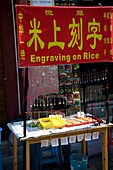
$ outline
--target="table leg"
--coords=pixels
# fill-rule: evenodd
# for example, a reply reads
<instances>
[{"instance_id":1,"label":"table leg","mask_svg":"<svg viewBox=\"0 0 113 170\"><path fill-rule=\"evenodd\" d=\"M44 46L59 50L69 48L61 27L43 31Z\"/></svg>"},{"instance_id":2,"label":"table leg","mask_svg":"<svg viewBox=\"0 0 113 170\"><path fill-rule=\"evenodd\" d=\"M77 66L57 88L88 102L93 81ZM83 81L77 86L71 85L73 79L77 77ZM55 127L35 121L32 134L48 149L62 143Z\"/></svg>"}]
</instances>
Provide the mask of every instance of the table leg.
<instances>
[{"instance_id":1,"label":"table leg","mask_svg":"<svg viewBox=\"0 0 113 170\"><path fill-rule=\"evenodd\" d=\"M108 128L106 128L104 132L103 134L102 132L102 170L108 170Z\"/></svg>"},{"instance_id":2,"label":"table leg","mask_svg":"<svg viewBox=\"0 0 113 170\"><path fill-rule=\"evenodd\" d=\"M86 151L87 150L86 147L86 143L85 139L83 139L82 144L82 153L86 155L87 154Z\"/></svg>"},{"instance_id":3,"label":"table leg","mask_svg":"<svg viewBox=\"0 0 113 170\"><path fill-rule=\"evenodd\" d=\"M28 140L26 140L26 170L30 170L30 145Z\"/></svg>"},{"instance_id":4,"label":"table leg","mask_svg":"<svg viewBox=\"0 0 113 170\"><path fill-rule=\"evenodd\" d=\"M15 135L13 133L13 160L14 158L13 163L13 170L17 170L17 139Z\"/></svg>"}]
</instances>

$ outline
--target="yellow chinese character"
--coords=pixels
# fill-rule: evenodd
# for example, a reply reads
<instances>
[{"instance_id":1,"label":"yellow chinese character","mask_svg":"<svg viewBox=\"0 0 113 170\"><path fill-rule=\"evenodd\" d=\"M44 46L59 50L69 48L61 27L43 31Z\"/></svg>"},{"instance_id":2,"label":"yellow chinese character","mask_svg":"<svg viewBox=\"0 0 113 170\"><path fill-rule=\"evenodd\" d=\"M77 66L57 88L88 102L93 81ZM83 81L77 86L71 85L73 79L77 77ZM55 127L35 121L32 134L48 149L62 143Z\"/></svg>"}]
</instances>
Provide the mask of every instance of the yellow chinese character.
<instances>
[{"instance_id":1,"label":"yellow chinese character","mask_svg":"<svg viewBox=\"0 0 113 170\"><path fill-rule=\"evenodd\" d=\"M25 52L26 51L22 50L20 52L21 59L24 60L25 60Z\"/></svg>"},{"instance_id":2,"label":"yellow chinese character","mask_svg":"<svg viewBox=\"0 0 113 170\"><path fill-rule=\"evenodd\" d=\"M20 24L19 27L19 33L22 34L24 33L24 28L22 24Z\"/></svg>"},{"instance_id":3,"label":"yellow chinese character","mask_svg":"<svg viewBox=\"0 0 113 170\"><path fill-rule=\"evenodd\" d=\"M110 43L109 38L108 36L107 38L107 44L109 44Z\"/></svg>"},{"instance_id":4,"label":"yellow chinese character","mask_svg":"<svg viewBox=\"0 0 113 170\"><path fill-rule=\"evenodd\" d=\"M105 12L103 15L104 19L106 19L106 15L107 16Z\"/></svg>"},{"instance_id":5,"label":"yellow chinese character","mask_svg":"<svg viewBox=\"0 0 113 170\"><path fill-rule=\"evenodd\" d=\"M107 44L107 40L108 39L104 38L104 44Z\"/></svg>"},{"instance_id":6,"label":"yellow chinese character","mask_svg":"<svg viewBox=\"0 0 113 170\"><path fill-rule=\"evenodd\" d=\"M110 13L107 13L107 19L111 18L110 17Z\"/></svg>"},{"instance_id":7,"label":"yellow chinese character","mask_svg":"<svg viewBox=\"0 0 113 170\"><path fill-rule=\"evenodd\" d=\"M77 12L76 16L79 15L80 16L84 16L83 10L77 10Z\"/></svg>"},{"instance_id":8,"label":"yellow chinese character","mask_svg":"<svg viewBox=\"0 0 113 170\"><path fill-rule=\"evenodd\" d=\"M58 28L56 25L56 20L53 20L54 28L54 41L53 42L49 42L48 45L48 49L49 49L53 46L59 46L63 51L65 44L66 43L62 42L57 41L57 36L56 35L57 31L60 31L61 30L59 26Z\"/></svg>"},{"instance_id":9,"label":"yellow chinese character","mask_svg":"<svg viewBox=\"0 0 113 170\"><path fill-rule=\"evenodd\" d=\"M45 10L45 14L48 15L53 16L53 11L51 10Z\"/></svg>"},{"instance_id":10,"label":"yellow chinese character","mask_svg":"<svg viewBox=\"0 0 113 170\"><path fill-rule=\"evenodd\" d=\"M104 31L107 31L107 25L104 25L103 27Z\"/></svg>"},{"instance_id":11,"label":"yellow chinese character","mask_svg":"<svg viewBox=\"0 0 113 170\"><path fill-rule=\"evenodd\" d=\"M112 37L109 38L109 43L112 44Z\"/></svg>"},{"instance_id":12,"label":"yellow chinese character","mask_svg":"<svg viewBox=\"0 0 113 170\"><path fill-rule=\"evenodd\" d=\"M113 29L112 28L113 26L111 24L110 27L110 31L112 32Z\"/></svg>"},{"instance_id":13,"label":"yellow chinese character","mask_svg":"<svg viewBox=\"0 0 113 170\"><path fill-rule=\"evenodd\" d=\"M94 43L89 45L91 46L90 47L93 49L97 48L96 47L96 41L97 39L101 41L102 39L102 34L97 33L100 32L100 23L98 22L99 23L95 22L95 20L93 17L93 22L89 22L88 25L88 30L89 34L90 32L92 33L87 35L87 40L91 38L95 39L94 40Z\"/></svg>"},{"instance_id":14,"label":"yellow chinese character","mask_svg":"<svg viewBox=\"0 0 113 170\"><path fill-rule=\"evenodd\" d=\"M113 16L111 11L110 14L110 19L113 19Z\"/></svg>"},{"instance_id":15,"label":"yellow chinese character","mask_svg":"<svg viewBox=\"0 0 113 170\"><path fill-rule=\"evenodd\" d=\"M80 23L75 23L75 19L73 17L72 22L72 24L69 24L69 29L72 28L71 34L72 38L68 45L68 47L72 47L72 49L75 45L76 44L79 50L82 50L83 46L82 31L82 18L80 18Z\"/></svg>"},{"instance_id":16,"label":"yellow chinese character","mask_svg":"<svg viewBox=\"0 0 113 170\"><path fill-rule=\"evenodd\" d=\"M111 48L110 50L110 54L112 57L113 53L113 50Z\"/></svg>"},{"instance_id":17,"label":"yellow chinese character","mask_svg":"<svg viewBox=\"0 0 113 170\"><path fill-rule=\"evenodd\" d=\"M43 33L42 32L42 30L38 29L40 26L40 21L38 21L38 25L37 26L36 19L37 18L33 18L33 21L30 21L30 25L32 29L29 29L29 34L33 34L32 38L27 42L27 46L30 47L34 42L34 47L36 52L38 49L37 41L38 41L41 48L42 49L43 49L45 44L40 38L38 35L39 34Z\"/></svg>"},{"instance_id":18,"label":"yellow chinese character","mask_svg":"<svg viewBox=\"0 0 113 170\"><path fill-rule=\"evenodd\" d=\"M24 41L20 41L20 44L24 44Z\"/></svg>"},{"instance_id":19,"label":"yellow chinese character","mask_svg":"<svg viewBox=\"0 0 113 170\"><path fill-rule=\"evenodd\" d=\"M23 15L20 11L18 14L18 17L20 21L21 22L23 18Z\"/></svg>"},{"instance_id":20,"label":"yellow chinese character","mask_svg":"<svg viewBox=\"0 0 113 170\"><path fill-rule=\"evenodd\" d=\"M106 56L106 50L104 50L104 56Z\"/></svg>"}]
</instances>

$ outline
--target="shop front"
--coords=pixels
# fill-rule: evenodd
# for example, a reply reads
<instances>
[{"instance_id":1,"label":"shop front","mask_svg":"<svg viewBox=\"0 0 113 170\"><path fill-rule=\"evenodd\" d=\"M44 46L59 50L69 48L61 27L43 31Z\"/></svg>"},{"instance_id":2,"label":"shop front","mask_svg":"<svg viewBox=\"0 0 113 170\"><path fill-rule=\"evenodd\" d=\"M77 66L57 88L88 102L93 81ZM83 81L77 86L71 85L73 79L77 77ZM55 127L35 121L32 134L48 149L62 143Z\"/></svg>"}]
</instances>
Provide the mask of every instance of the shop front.
<instances>
[{"instance_id":1,"label":"shop front","mask_svg":"<svg viewBox=\"0 0 113 170\"><path fill-rule=\"evenodd\" d=\"M93 63L107 63L112 62L113 55L112 48L112 21L113 19L112 8L106 7L55 7L45 6L41 7L24 5L17 5L16 8L18 44L18 54L19 68L27 68L27 72L23 76L27 78L28 84L28 89L27 94L24 99L26 102L24 117L24 121L9 123L8 126L14 135L14 170L17 170L17 151L16 147L18 138L26 143L26 170L30 170L30 144L41 143L41 145L48 146L49 142L53 147L58 145L58 140L60 140L61 145L67 145L76 141L82 142L82 149L84 154L87 154L86 145L87 141L97 139L99 134L102 134L102 170L108 170L108 144L108 129L113 124L109 124L108 93L108 75L107 64L105 70L101 70L98 72L81 73L80 68L82 64ZM100 84L99 88L91 89L86 90L84 84L94 82L96 83L100 81L104 81L105 85L104 89L105 93L105 97L106 111L104 119L100 116L96 115L95 111L91 112L91 106L89 105L86 111L86 102L95 96L96 99L99 96L95 93L101 94L103 89Z\"/></svg>"}]
</instances>

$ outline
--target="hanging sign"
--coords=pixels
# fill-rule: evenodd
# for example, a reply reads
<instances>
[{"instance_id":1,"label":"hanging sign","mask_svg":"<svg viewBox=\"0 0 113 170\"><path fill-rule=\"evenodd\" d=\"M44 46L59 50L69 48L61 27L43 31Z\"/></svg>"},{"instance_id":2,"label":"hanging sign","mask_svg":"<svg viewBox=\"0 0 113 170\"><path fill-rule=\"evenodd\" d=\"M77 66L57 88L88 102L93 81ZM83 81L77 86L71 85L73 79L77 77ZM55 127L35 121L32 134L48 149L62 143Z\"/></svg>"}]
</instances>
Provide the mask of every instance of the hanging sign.
<instances>
[{"instance_id":1,"label":"hanging sign","mask_svg":"<svg viewBox=\"0 0 113 170\"><path fill-rule=\"evenodd\" d=\"M70 64L83 63L110 62L112 61L113 53L112 49L113 45L112 41L112 32L113 26L112 22L113 18L112 8L106 7L72 7L50 6L36 6L20 5L16 5L17 27L18 48L19 64L20 67L43 66L47 65Z\"/></svg>"},{"instance_id":2,"label":"hanging sign","mask_svg":"<svg viewBox=\"0 0 113 170\"><path fill-rule=\"evenodd\" d=\"M37 6L53 6L54 5L54 1L52 0L32 0L31 3L32 5Z\"/></svg>"}]
</instances>

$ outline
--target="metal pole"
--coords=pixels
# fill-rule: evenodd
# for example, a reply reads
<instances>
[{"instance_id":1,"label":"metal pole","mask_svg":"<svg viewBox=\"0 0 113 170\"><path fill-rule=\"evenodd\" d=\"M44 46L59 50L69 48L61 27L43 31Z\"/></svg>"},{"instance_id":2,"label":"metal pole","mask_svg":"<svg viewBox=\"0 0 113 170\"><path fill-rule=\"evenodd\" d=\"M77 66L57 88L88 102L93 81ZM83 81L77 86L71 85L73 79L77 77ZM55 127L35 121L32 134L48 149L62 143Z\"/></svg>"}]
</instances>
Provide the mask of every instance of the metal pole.
<instances>
[{"instance_id":1,"label":"metal pole","mask_svg":"<svg viewBox=\"0 0 113 170\"><path fill-rule=\"evenodd\" d=\"M106 103L106 122L108 125L109 121L109 102L108 89L109 88L108 81L108 72L107 63L106 65L105 75L106 79L105 91Z\"/></svg>"},{"instance_id":2,"label":"metal pole","mask_svg":"<svg viewBox=\"0 0 113 170\"><path fill-rule=\"evenodd\" d=\"M86 89L84 84L83 87L83 103L84 109L84 113L86 113L86 94L85 96L86 90L85 92Z\"/></svg>"},{"instance_id":3,"label":"metal pole","mask_svg":"<svg viewBox=\"0 0 113 170\"><path fill-rule=\"evenodd\" d=\"M28 68L25 68L25 83L24 96L24 129L22 130L24 130L23 134L24 132L24 137L26 137L26 115L27 111L26 113L27 109L26 111L27 107L27 99L28 85ZM26 141L24 141L23 148L23 170L27 169L26 168ZM30 1L27 0L27 5L30 5Z\"/></svg>"},{"instance_id":4,"label":"metal pole","mask_svg":"<svg viewBox=\"0 0 113 170\"><path fill-rule=\"evenodd\" d=\"M15 49L16 63L16 69L17 81L17 85L18 99L18 113L21 114L21 110L20 97L20 92L19 79L19 75L18 62L17 49L17 41L16 36L15 23L14 10L14 5L13 0L11 0L12 12L13 21L13 25L14 39L14 45Z\"/></svg>"},{"instance_id":5,"label":"metal pole","mask_svg":"<svg viewBox=\"0 0 113 170\"><path fill-rule=\"evenodd\" d=\"M108 91L109 87L108 80L108 67L106 63L105 77L106 79L105 91L106 101L106 122L108 125L109 121L109 95ZM109 146L107 146L105 147L108 147L108 169L110 168L109 165L110 167L109 162ZM109 145L109 129L107 129L108 131L108 145Z\"/></svg>"}]
</instances>

